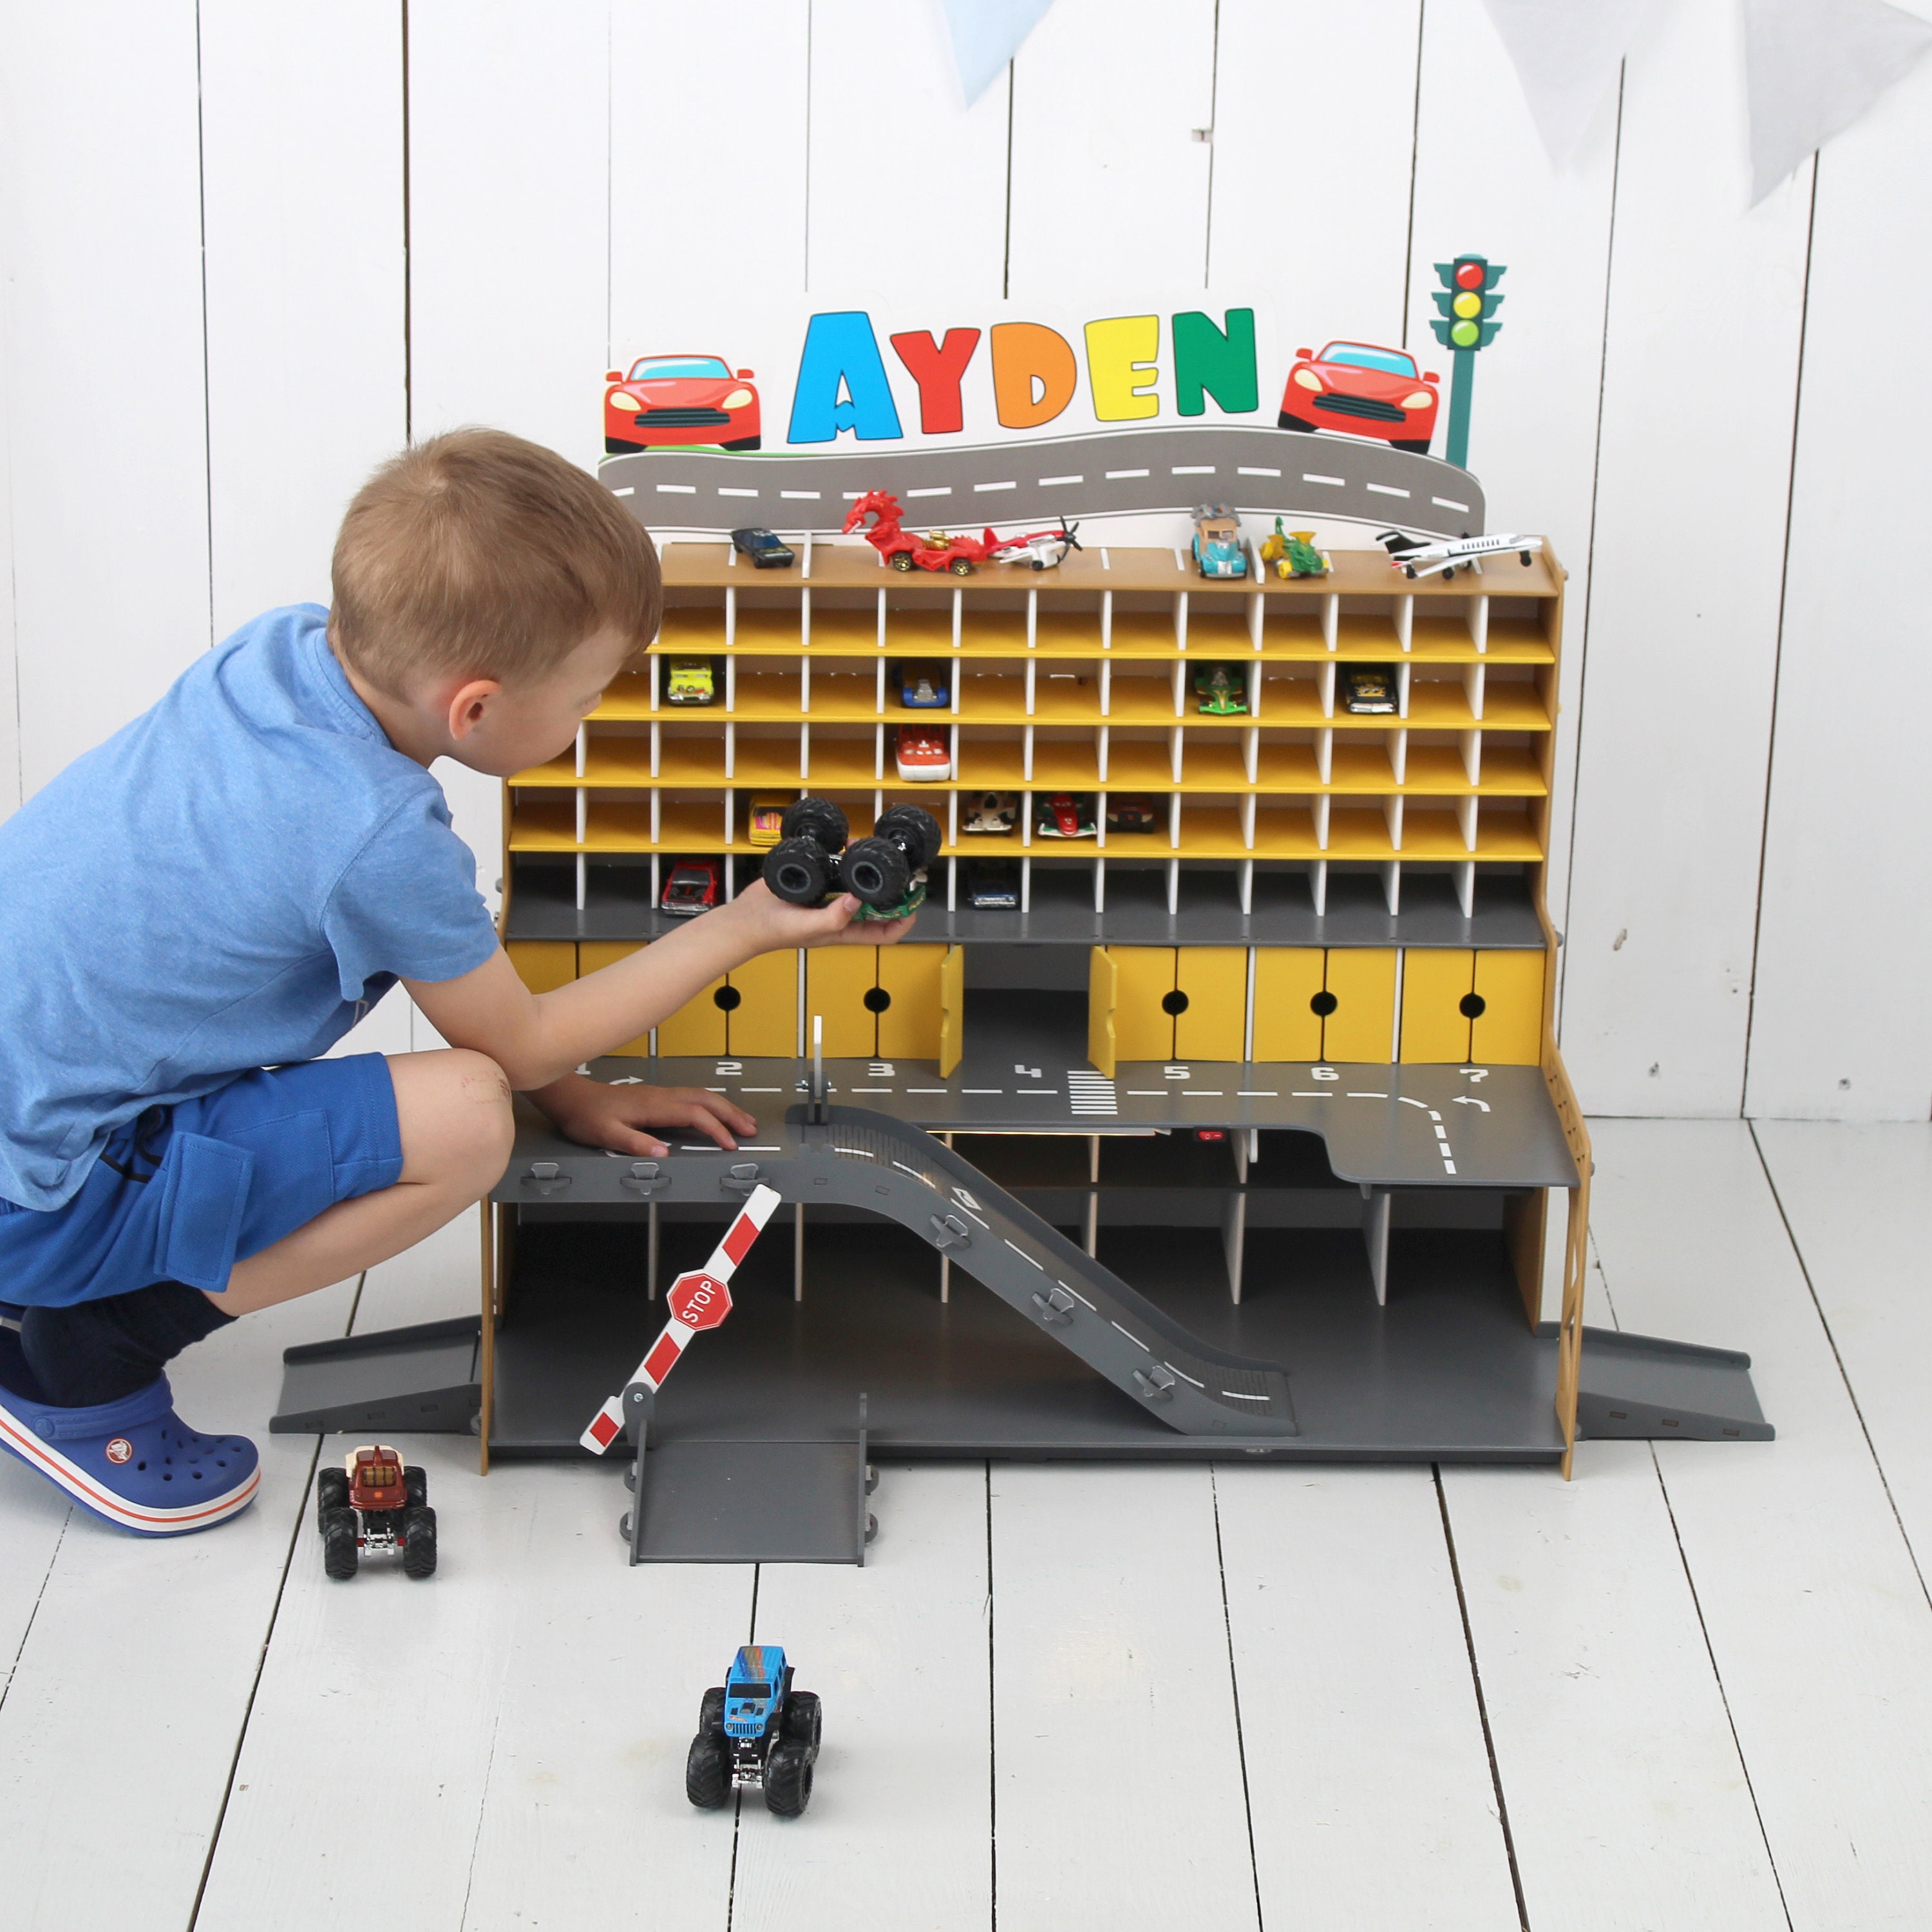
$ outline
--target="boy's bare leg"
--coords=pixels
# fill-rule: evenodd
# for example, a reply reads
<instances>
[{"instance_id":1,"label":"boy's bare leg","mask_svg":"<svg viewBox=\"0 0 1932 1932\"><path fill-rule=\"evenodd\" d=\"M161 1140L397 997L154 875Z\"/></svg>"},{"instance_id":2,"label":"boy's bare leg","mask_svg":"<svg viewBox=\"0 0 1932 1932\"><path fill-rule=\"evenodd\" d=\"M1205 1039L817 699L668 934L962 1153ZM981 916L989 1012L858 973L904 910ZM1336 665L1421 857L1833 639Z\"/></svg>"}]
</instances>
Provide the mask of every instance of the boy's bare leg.
<instances>
[{"instance_id":1,"label":"boy's bare leg","mask_svg":"<svg viewBox=\"0 0 1932 1932\"><path fill-rule=\"evenodd\" d=\"M403 1156L401 1177L394 1186L338 1204L273 1246L236 1264L226 1289L208 1298L223 1312L235 1316L278 1304L348 1278L420 1241L484 1196L502 1175L514 1140L510 1088L500 1069L484 1054L451 1048L387 1057L394 1090Z\"/></svg>"}]
</instances>

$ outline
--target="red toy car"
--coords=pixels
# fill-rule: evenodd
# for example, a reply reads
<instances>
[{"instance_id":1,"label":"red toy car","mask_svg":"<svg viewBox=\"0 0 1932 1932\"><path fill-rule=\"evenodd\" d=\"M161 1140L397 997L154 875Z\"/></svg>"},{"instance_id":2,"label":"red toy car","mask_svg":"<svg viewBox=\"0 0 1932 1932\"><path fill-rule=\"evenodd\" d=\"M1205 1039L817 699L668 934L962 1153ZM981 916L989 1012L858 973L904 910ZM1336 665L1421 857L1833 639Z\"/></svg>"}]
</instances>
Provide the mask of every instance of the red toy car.
<instances>
[{"instance_id":1,"label":"red toy car","mask_svg":"<svg viewBox=\"0 0 1932 1932\"><path fill-rule=\"evenodd\" d=\"M1034 831L1040 837L1072 839L1096 836L1096 828L1093 801L1088 795L1057 793L1036 795L1034 800Z\"/></svg>"},{"instance_id":2,"label":"red toy car","mask_svg":"<svg viewBox=\"0 0 1932 1932\"><path fill-rule=\"evenodd\" d=\"M1317 356L1300 347L1285 388L1278 423L1282 429L1310 432L1323 428L1385 440L1398 449L1418 454L1428 454L1439 400L1436 374L1420 372L1414 359L1402 350L1336 340L1327 344Z\"/></svg>"},{"instance_id":3,"label":"red toy car","mask_svg":"<svg viewBox=\"0 0 1932 1932\"><path fill-rule=\"evenodd\" d=\"M897 773L902 782L921 782L950 780L952 774L952 753L946 728L922 723L900 725L896 733L896 759Z\"/></svg>"},{"instance_id":4,"label":"red toy car","mask_svg":"<svg viewBox=\"0 0 1932 1932\"><path fill-rule=\"evenodd\" d=\"M371 1443L352 1450L340 1468L322 1468L317 1475L317 1526L323 1542L326 1574L338 1581L354 1577L362 1556L400 1553L405 1574L415 1580L432 1575L436 1566L436 1525L434 1511L428 1505L426 1475L419 1468L405 1466L398 1450L387 1445Z\"/></svg>"},{"instance_id":5,"label":"red toy car","mask_svg":"<svg viewBox=\"0 0 1932 1932\"><path fill-rule=\"evenodd\" d=\"M1000 542L989 527L977 539L933 530L925 540L902 529L902 507L890 492L872 490L855 500L842 525L842 535L860 531L889 566L903 572L918 569L962 575L971 574L974 564L988 560ZM868 514L877 520L869 528L864 523Z\"/></svg>"},{"instance_id":6,"label":"red toy car","mask_svg":"<svg viewBox=\"0 0 1932 1932\"><path fill-rule=\"evenodd\" d=\"M660 908L668 915L682 916L700 914L718 904L722 889L722 864L716 858L698 858L676 861L661 892Z\"/></svg>"},{"instance_id":7,"label":"red toy car","mask_svg":"<svg viewBox=\"0 0 1932 1932\"><path fill-rule=\"evenodd\" d=\"M736 370L716 356L682 355L640 358L628 372L607 371L604 404L607 454L628 453L658 446L718 445L731 450L757 450L761 446L760 402L748 370Z\"/></svg>"}]
</instances>

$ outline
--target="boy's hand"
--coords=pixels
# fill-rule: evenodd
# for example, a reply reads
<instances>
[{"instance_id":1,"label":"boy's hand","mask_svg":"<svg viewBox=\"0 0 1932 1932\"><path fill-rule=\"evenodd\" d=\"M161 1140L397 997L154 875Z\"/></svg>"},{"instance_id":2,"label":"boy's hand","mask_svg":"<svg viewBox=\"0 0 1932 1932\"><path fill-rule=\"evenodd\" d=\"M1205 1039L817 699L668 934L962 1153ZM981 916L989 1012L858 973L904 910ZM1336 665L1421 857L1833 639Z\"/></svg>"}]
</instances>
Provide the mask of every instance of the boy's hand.
<instances>
[{"instance_id":1,"label":"boy's hand","mask_svg":"<svg viewBox=\"0 0 1932 1932\"><path fill-rule=\"evenodd\" d=\"M572 1140L626 1154L654 1156L666 1153L666 1144L646 1130L682 1130L706 1136L725 1150L736 1150L735 1135L756 1134L756 1120L720 1095L701 1088L608 1085L574 1075L532 1095L560 1130Z\"/></svg>"},{"instance_id":2,"label":"boy's hand","mask_svg":"<svg viewBox=\"0 0 1932 1932\"><path fill-rule=\"evenodd\" d=\"M742 927L752 950L758 952L840 944L880 945L896 944L912 929L913 917L888 922L856 920L860 903L848 893L819 908L796 906L778 899L760 878L743 889L730 904L706 916L730 918Z\"/></svg>"}]
</instances>

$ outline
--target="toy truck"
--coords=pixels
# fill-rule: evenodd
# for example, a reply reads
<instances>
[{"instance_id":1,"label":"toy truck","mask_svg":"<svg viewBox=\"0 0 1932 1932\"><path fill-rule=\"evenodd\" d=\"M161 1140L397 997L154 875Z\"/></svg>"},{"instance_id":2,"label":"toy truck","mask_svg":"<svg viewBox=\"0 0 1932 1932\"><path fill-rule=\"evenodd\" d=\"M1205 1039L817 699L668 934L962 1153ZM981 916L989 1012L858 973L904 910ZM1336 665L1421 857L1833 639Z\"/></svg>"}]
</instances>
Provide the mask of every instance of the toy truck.
<instances>
[{"instance_id":1,"label":"toy truck","mask_svg":"<svg viewBox=\"0 0 1932 1932\"><path fill-rule=\"evenodd\" d=\"M767 1808L778 1817L802 1816L809 1801L820 1738L821 1713L818 1696L793 1688L794 1672L781 1646L746 1645L738 1648L723 1686L706 1690L701 1702L698 1730L687 1756L686 1795L694 1806L712 1810L723 1805L734 1790L762 1786Z\"/></svg>"},{"instance_id":2,"label":"toy truck","mask_svg":"<svg viewBox=\"0 0 1932 1932\"><path fill-rule=\"evenodd\" d=\"M764 859L761 875L775 896L790 904L815 907L840 892L849 892L860 901L859 919L888 921L908 916L925 902L928 867L940 851L945 836L935 819L920 807L906 803L894 805L880 814L872 835L849 842L846 816L836 802L809 796L791 804L782 821L782 838Z\"/></svg>"},{"instance_id":3,"label":"toy truck","mask_svg":"<svg viewBox=\"0 0 1932 1932\"><path fill-rule=\"evenodd\" d=\"M428 1577L437 1565L436 1514L427 1502L427 1477L422 1468L405 1466L398 1450L384 1444L364 1444L350 1451L341 1468L324 1468L317 1475L318 1528L322 1540L326 1574L340 1581L354 1578L362 1556L400 1554L404 1574L415 1580Z\"/></svg>"}]
</instances>

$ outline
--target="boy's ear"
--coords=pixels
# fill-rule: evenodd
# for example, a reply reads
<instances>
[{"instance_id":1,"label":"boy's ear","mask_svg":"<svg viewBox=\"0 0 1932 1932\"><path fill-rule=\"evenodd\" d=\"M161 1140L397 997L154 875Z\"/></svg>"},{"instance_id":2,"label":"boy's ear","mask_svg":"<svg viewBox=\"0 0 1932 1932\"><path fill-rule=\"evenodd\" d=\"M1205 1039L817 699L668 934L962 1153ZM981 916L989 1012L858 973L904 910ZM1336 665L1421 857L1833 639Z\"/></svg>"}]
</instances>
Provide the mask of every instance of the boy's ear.
<instances>
[{"instance_id":1,"label":"boy's ear","mask_svg":"<svg viewBox=\"0 0 1932 1932\"><path fill-rule=\"evenodd\" d=\"M475 679L464 682L451 694L446 716L450 739L459 742L467 738L485 718L491 701L503 691L500 681L490 679Z\"/></svg>"}]
</instances>

